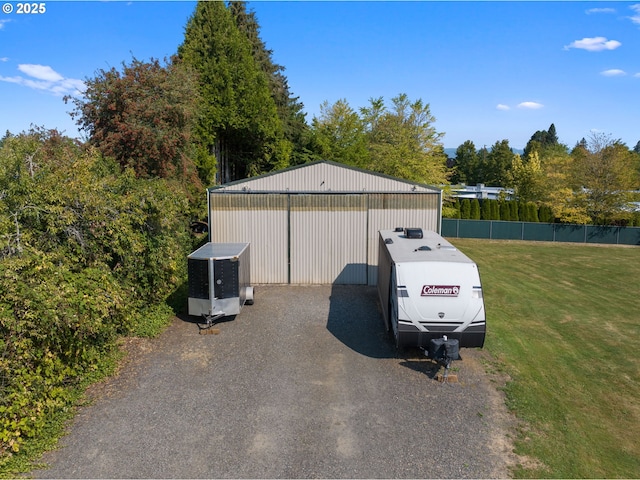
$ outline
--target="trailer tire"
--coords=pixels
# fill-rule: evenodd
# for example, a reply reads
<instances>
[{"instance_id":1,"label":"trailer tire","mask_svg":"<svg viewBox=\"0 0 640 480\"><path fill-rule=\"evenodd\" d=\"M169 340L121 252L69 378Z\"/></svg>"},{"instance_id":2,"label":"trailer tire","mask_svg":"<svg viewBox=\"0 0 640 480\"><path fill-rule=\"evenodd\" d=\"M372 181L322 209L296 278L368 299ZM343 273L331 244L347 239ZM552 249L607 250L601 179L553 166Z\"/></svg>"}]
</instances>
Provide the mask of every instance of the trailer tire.
<instances>
[{"instance_id":1,"label":"trailer tire","mask_svg":"<svg viewBox=\"0 0 640 480\"><path fill-rule=\"evenodd\" d=\"M245 304L249 305L253 305L254 303L254 289L252 286L248 286L245 290Z\"/></svg>"}]
</instances>

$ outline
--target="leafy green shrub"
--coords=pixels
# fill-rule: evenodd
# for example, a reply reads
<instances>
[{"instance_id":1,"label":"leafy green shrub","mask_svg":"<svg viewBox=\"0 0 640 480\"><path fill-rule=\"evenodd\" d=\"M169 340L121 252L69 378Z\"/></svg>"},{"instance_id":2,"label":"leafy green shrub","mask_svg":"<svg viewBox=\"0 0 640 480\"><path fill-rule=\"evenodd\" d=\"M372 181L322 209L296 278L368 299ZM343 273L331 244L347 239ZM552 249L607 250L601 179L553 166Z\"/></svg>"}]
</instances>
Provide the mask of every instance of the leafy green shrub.
<instances>
[{"instance_id":1,"label":"leafy green shrub","mask_svg":"<svg viewBox=\"0 0 640 480\"><path fill-rule=\"evenodd\" d=\"M192 246L188 226L189 206L184 186L175 181L163 179L137 179L131 169L121 172L118 165L102 156L94 149L83 146L54 132L36 130L25 134L5 138L0 149L0 190L4 198L0 205L0 279L0 468L28 442L37 439L53 419L72 405L77 398L77 388L88 378L94 376L113 355L117 338L122 335L155 335L165 326L173 313L165 301L186 279L186 257Z\"/></svg>"}]
</instances>

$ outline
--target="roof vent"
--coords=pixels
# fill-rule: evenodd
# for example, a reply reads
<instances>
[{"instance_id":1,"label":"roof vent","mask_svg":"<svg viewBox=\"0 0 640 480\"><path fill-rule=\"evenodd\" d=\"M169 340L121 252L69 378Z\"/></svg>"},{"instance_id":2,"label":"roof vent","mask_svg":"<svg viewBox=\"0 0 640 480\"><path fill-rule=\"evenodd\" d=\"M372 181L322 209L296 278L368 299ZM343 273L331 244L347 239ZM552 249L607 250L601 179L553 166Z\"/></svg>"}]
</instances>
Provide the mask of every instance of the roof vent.
<instances>
[{"instance_id":1,"label":"roof vent","mask_svg":"<svg viewBox=\"0 0 640 480\"><path fill-rule=\"evenodd\" d=\"M431 251L432 249L427 245L423 245L414 250L415 251Z\"/></svg>"},{"instance_id":2,"label":"roof vent","mask_svg":"<svg viewBox=\"0 0 640 480\"><path fill-rule=\"evenodd\" d=\"M385 244L393 244L393 239L389 238L386 238L384 241Z\"/></svg>"},{"instance_id":3,"label":"roof vent","mask_svg":"<svg viewBox=\"0 0 640 480\"><path fill-rule=\"evenodd\" d=\"M402 227L396 227L394 231L395 232L403 232L404 230L404 228Z\"/></svg>"},{"instance_id":4,"label":"roof vent","mask_svg":"<svg viewBox=\"0 0 640 480\"><path fill-rule=\"evenodd\" d=\"M421 228L405 228L404 231L405 237L409 239L422 239L423 237L423 232Z\"/></svg>"}]
</instances>

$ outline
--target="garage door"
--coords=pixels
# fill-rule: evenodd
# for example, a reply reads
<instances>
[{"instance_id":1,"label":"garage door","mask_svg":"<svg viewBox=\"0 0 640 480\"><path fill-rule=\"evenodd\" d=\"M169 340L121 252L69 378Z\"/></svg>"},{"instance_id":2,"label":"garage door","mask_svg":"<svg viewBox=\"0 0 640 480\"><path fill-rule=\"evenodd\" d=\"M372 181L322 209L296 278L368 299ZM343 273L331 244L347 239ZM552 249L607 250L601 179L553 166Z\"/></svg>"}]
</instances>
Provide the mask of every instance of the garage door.
<instances>
[{"instance_id":1,"label":"garage door","mask_svg":"<svg viewBox=\"0 0 640 480\"><path fill-rule=\"evenodd\" d=\"M290 199L290 266L291 284L367 284L367 195L323 194L291 194Z\"/></svg>"}]
</instances>

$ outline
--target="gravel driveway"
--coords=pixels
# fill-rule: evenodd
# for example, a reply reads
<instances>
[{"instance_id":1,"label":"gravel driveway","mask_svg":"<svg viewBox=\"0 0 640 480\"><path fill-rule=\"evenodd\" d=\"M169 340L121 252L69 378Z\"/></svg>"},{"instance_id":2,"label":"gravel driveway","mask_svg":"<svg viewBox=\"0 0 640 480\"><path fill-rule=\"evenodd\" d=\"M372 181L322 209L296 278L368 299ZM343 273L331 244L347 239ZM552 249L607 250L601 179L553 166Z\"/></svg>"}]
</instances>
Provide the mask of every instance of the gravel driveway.
<instances>
[{"instance_id":1,"label":"gravel driveway","mask_svg":"<svg viewBox=\"0 0 640 480\"><path fill-rule=\"evenodd\" d=\"M434 379L435 365L415 350L398 355L384 331L374 287L351 286L258 286L255 290L255 306L246 306L236 319L219 325L219 335L200 335L197 325L179 317L160 338L133 342L130 357L117 376L91 389L97 400L90 406L82 408L57 450L46 454L43 459L51 468L32 472L36 478L505 478L513 461L508 434L514 424L494 383L480 362L486 351L461 349L462 361L454 362L460 382L444 384Z\"/></svg>"}]
</instances>

